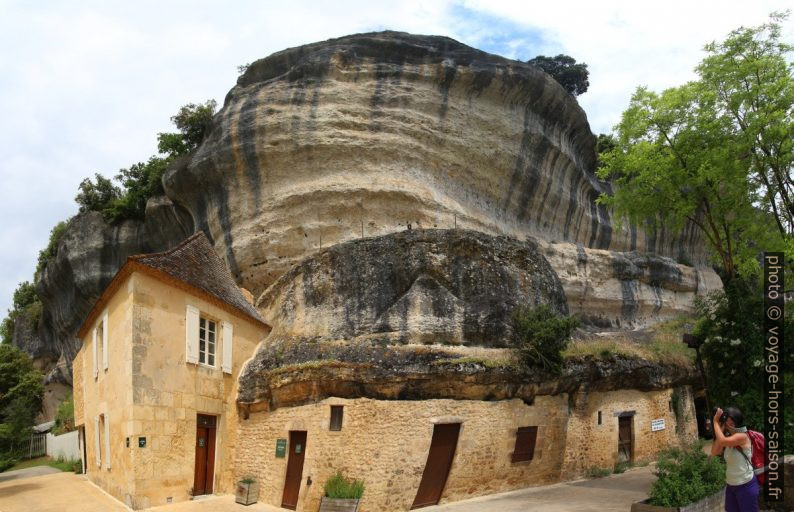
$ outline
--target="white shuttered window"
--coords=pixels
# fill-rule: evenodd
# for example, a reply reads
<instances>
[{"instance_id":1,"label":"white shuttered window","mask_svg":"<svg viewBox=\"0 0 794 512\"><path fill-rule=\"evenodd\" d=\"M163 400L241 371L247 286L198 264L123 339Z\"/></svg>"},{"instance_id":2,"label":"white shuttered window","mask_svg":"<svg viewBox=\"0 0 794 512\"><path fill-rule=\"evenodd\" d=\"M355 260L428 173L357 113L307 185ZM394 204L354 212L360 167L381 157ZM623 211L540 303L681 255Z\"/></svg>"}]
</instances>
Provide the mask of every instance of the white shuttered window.
<instances>
[{"instance_id":1,"label":"white shuttered window","mask_svg":"<svg viewBox=\"0 0 794 512\"><path fill-rule=\"evenodd\" d=\"M98 376L98 363L97 358L98 354L97 339L97 332L95 328L93 331L92 345L93 363L93 374L96 379Z\"/></svg>"},{"instance_id":2,"label":"white shuttered window","mask_svg":"<svg viewBox=\"0 0 794 512\"><path fill-rule=\"evenodd\" d=\"M191 363L198 363L199 343L199 310L191 305L187 305L186 314L186 362Z\"/></svg>"},{"instance_id":3,"label":"white shuttered window","mask_svg":"<svg viewBox=\"0 0 794 512\"><path fill-rule=\"evenodd\" d=\"M100 418L98 415L95 419L95 457L97 466L101 468L101 457L100 446L101 448L100 439Z\"/></svg>"},{"instance_id":4,"label":"white shuttered window","mask_svg":"<svg viewBox=\"0 0 794 512\"><path fill-rule=\"evenodd\" d=\"M110 441L109 428L109 419L106 413L103 417L104 421L105 448L106 462L105 467L110 470L111 467Z\"/></svg>"},{"instance_id":5,"label":"white shuttered window","mask_svg":"<svg viewBox=\"0 0 794 512\"><path fill-rule=\"evenodd\" d=\"M222 368L225 373L232 373L232 369L233 337L233 327L231 323L223 321L222 324L223 335L222 358Z\"/></svg>"},{"instance_id":6,"label":"white shuttered window","mask_svg":"<svg viewBox=\"0 0 794 512\"><path fill-rule=\"evenodd\" d=\"M109 313L105 312L102 319L102 342L103 364L103 369L106 370L108 369L108 333L109 329L108 322L108 314Z\"/></svg>"}]
</instances>

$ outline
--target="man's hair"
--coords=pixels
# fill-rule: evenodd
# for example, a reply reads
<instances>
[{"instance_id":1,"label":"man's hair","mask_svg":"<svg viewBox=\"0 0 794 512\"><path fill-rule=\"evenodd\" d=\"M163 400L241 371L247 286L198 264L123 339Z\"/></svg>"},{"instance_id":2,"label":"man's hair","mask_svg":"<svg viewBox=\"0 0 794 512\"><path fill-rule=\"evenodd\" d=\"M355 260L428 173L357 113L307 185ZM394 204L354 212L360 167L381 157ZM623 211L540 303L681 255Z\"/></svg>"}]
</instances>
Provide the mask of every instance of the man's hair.
<instances>
[{"instance_id":1,"label":"man's hair","mask_svg":"<svg viewBox=\"0 0 794 512\"><path fill-rule=\"evenodd\" d=\"M742 412L737 408L733 407L729 407L725 409L725 413L727 417L733 419L735 427L741 427L745 426L744 424L744 420Z\"/></svg>"}]
</instances>

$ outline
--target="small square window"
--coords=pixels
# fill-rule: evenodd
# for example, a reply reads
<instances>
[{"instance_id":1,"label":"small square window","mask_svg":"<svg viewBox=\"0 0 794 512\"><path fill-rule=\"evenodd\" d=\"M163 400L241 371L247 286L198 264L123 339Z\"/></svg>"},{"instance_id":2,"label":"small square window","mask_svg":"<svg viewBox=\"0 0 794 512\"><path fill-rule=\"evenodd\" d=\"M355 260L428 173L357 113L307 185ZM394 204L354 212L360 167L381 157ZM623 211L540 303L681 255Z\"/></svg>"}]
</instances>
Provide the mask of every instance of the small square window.
<instances>
[{"instance_id":1,"label":"small square window","mask_svg":"<svg viewBox=\"0 0 794 512\"><path fill-rule=\"evenodd\" d=\"M511 463L529 461L533 459L537 435L537 426L533 426L531 427L522 427L517 430L515 448L512 456Z\"/></svg>"},{"instance_id":2,"label":"small square window","mask_svg":"<svg viewBox=\"0 0 794 512\"><path fill-rule=\"evenodd\" d=\"M341 431L342 427L343 419L343 406L331 406L331 410L330 431Z\"/></svg>"},{"instance_id":3,"label":"small square window","mask_svg":"<svg viewBox=\"0 0 794 512\"><path fill-rule=\"evenodd\" d=\"M673 411L672 400L669 400L668 403L668 407L670 412L672 412Z\"/></svg>"}]
</instances>

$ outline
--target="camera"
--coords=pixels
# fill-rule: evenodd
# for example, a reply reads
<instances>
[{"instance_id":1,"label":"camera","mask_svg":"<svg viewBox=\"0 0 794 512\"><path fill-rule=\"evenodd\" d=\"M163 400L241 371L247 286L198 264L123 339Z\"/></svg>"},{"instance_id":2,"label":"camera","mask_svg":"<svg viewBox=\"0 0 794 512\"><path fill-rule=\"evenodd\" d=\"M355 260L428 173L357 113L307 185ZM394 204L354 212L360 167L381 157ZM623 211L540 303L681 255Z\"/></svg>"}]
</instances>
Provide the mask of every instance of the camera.
<instances>
[{"instance_id":1,"label":"camera","mask_svg":"<svg viewBox=\"0 0 794 512\"><path fill-rule=\"evenodd\" d=\"M719 419L719 424L724 424L727 420L729 416L728 415L728 414L724 409L723 412ZM716 413L718 409L718 407L714 407L712 410L711 417L713 418Z\"/></svg>"}]
</instances>

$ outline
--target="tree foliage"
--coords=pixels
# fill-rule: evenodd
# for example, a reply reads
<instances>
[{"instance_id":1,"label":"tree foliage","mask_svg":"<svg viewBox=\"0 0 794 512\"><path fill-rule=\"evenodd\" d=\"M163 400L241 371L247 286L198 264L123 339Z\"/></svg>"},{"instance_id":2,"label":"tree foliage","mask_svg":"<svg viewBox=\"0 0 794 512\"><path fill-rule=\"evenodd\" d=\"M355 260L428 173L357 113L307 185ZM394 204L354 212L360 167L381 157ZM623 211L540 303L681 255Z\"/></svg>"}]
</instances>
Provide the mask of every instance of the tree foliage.
<instances>
[{"instance_id":1,"label":"tree foliage","mask_svg":"<svg viewBox=\"0 0 794 512\"><path fill-rule=\"evenodd\" d=\"M586 92L589 86L589 72L585 63L577 63L575 59L564 54L560 54L555 57L549 57L541 55L527 61L529 64L541 69L553 77L569 93L574 96L578 96Z\"/></svg>"},{"instance_id":2,"label":"tree foliage","mask_svg":"<svg viewBox=\"0 0 794 512\"><path fill-rule=\"evenodd\" d=\"M196 104L192 103L182 106L176 115L172 116L171 120L180 132L176 133L158 133L158 151L169 156L179 156L187 153L197 148L212 127L212 119L217 107L216 100L209 100L202 104Z\"/></svg>"},{"instance_id":3,"label":"tree foliage","mask_svg":"<svg viewBox=\"0 0 794 512\"><path fill-rule=\"evenodd\" d=\"M727 282L724 291L712 293L707 297L696 301L698 318L694 333L705 340L701 350L706 366L709 398L713 405L738 407L742 411L748 427L757 430L763 430L764 418L765 341L763 321L763 293L758 284L754 285L740 278ZM794 403L794 370L794 349L784 341L782 351L784 374L783 403ZM784 431L785 453L794 453L794 412L787 407L783 424ZM794 308L786 308L783 331L788 339L794 331ZM711 411L702 411L708 415Z\"/></svg>"},{"instance_id":4,"label":"tree foliage","mask_svg":"<svg viewBox=\"0 0 794 512\"><path fill-rule=\"evenodd\" d=\"M0 341L4 344L11 344L13 339L14 332L17 319L24 314L27 314L29 320L34 324L38 323L41 313L42 305L35 291L35 286L26 280L18 285L13 294L12 304L12 308L7 311L7 315L0 323Z\"/></svg>"},{"instance_id":5,"label":"tree foliage","mask_svg":"<svg viewBox=\"0 0 794 512\"><path fill-rule=\"evenodd\" d=\"M33 368L32 360L25 354L17 348L3 343L0 347L0 458L10 458L22 448L30 434L30 427L34 424L34 420L41 408L43 393L42 375Z\"/></svg>"},{"instance_id":6,"label":"tree foliage","mask_svg":"<svg viewBox=\"0 0 794 512\"><path fill-rule=\"evenodd\" d=\"M519 308L514 315L514 324L515 344L522 362L528 366L538 366L555 373L560 372L563 361L562 352L566 347L571 334L579 325L578 319L557 314L550 306L544 304L534 308Z\"/></svg>"},{"instance_id":7,"label":"tree foliage","mask_svg":"<svg viewBox=\"0 0 794 512\"><path fill-rule=\"evenodd\" d=\"M775 212L784 209L784 191L771 192L759 175L764 174L773 182L771 166L791 166L791 162L780 163L791 138L779 137L780 132L791 133L793 96L787 92L794 81L790 67L782 63L787 72L776 74L778 85L770 89L756 81L756 67L749 66L738 79L724 69L727 49L735 53L740 46L763 37L771 39L758 47L777 54L756 56L760 62L773 61L781 68L781 45L774 42L779 32L774 23L757 28L734 31L723 44L706 46L711 54L698 68L701 79L657 93L639 87L616 128L616 147L600 156L599 177L612 179L615 186L614 194L598 200L613 207L616 213L651 230L660 223L678 230L688 221L696 226L705 238L725 279L732 279L738 274L754 276L760 269L757 259L758 250L793 250L790 231L775 229ZM737 110L739 104L761 102L762 97L769 107L763 109L765 121L749 122L757 116ZM714 87L720 79L724 83L739 80L749 92L757 88L757 100L748 100L735 89ZM744 122L755 127L749 131L741 127ZM779 156L774 158L762 157L767 151Z\"/></svg>"},{"instance_id":8,"label":"tree foliage","mask_svg":"<svg viewBox=\"0 0 794 512\"><path fill-rule=\"evenodd\" d=\"M36 280L46 266L47 262L56 257L59 244L64 233L65 233L68 221L61 221L53 227L50 233L47 247L39 252L37 264L34 276Z\"/></svg>"},{"instance_id":9,"label":"tree foliage","mask_svg":"<svg viewBox=\"0 0 794 512\"><path fill-rule=\"evenodd\" d=\"M702 83L715 93L716 111L728 127L739 159L743 160L759 193L759 202L774 219L781 236L794 235L794 182L791 177L794 161L794 64L787 61L785 57L793 51L794 47L782 41L780 23L787 15L777 13L772 15L771 22L757 27L735 29L723 43L712 42L704 47L708 55L697 68Z\"/></svg>"},{"instance_id":10,"label":"tree foliage","mask_svg":"<svg viewBox=\"0 0 794 512\"><path fill-rule=\"evenodd\" d=\"M211 127L216 104L213 99L202 104L189 104L182 107L176 115L170 118L180 131L178 133L158 133L158 150L163 156L151 156L147 162L140 162L122 170L111 180L97 173L94 179L86 178L80 184L78 194L75 199L80 208L80 212L99 211L110 223L117 223L129 219L143 219L148 198L163 194L162 177L172 160L197 148Z\"/></svg>"}]
</instances>

